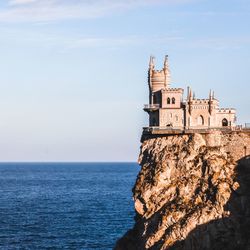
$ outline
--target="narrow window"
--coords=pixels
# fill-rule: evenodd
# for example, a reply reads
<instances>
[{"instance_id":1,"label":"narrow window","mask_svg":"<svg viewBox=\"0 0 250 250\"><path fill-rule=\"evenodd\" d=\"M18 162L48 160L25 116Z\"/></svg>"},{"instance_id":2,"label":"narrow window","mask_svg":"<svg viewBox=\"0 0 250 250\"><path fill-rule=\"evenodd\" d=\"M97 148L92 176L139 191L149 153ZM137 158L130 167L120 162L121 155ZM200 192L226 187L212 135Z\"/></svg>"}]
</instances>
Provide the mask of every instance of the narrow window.
<instances>
[{"instance_id":1,"label":"narrow window","mask_svg":"<svg viewBox=\"0 0 250 250\"><path fill-rule=\"evenodd\" d=\"M167 98L167 104L171 104L171 102L170 98Z\"/></svg>"},{"instance_id":2,"label":"narrow window","mask_svg":"<svg viewBox=\"0 0 250 250\"><path fill-rule=\"evenodd\" d=\"M202 115L201 114L198 118L198 125L204 125L204 119Z\"/></svg>"},{"instance_id":3,"label":"narrow window","mask_svg":"<svg viewBox=\"0 0 250 250\"><path fill-rule=\"evenodd\" d=\"M172 99L172 104L175 104L176 101L174 97Z\"/></svg>"},{"instance_id":4,"label":"narrow window","mask_svg":"<svg viewBox=\"0 0 250 250\"><path fill-rule=\"evenodd\" d=\"M228 121L225 117L222 121L222 125L223 127L227 127L228 125Z\"/></svg>"}]
</instances>

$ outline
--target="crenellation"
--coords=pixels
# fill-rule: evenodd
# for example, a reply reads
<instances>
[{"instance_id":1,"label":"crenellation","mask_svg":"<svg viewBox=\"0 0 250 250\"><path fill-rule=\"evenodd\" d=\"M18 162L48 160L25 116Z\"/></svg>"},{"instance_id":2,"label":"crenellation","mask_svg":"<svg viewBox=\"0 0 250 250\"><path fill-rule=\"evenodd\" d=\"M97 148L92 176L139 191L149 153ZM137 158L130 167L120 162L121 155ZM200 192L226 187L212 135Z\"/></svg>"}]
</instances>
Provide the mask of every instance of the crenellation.
<instances>
[{"instance_id":1,"label":"crenellation","mask_svg":"<svg viewBox=\"0 0 250 250\"><path fill-rule=\"evenodd\" d=\"M184 89L180 88L169 88L167 89L166 90L166 91L173 92L184 92Z\"/></svg>"},{"instance_id":2,"label":"crenellation","mask_svg":"<svg viewBox=\"0 0 250 250\"><path fill-rule=\"evenodd\" d=\"M236 110L233 108L220 108L222 109L218 109L217 112L222 113L236 113Z\"/></svg>"}]
</instances>

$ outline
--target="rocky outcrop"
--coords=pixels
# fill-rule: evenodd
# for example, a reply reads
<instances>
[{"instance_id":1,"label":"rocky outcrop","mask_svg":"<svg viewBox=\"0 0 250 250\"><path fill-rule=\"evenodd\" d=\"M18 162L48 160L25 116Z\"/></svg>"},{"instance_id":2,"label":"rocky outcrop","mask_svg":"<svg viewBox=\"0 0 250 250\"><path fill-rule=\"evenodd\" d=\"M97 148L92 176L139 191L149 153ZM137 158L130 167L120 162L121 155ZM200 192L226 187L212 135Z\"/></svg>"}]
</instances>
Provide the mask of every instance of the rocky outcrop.
<instances>
[{"instance_id":1,"label":"rocky outcrop","mask_svg":"<svg viewBox=\"0 0 250 250\"><path fill-rule=\"evenodd\" d=\"M250 157L246 156L250 153L250 134L241 132L222 133L218 130L207 134L178 135L160 136L143 139L139 161L141 168L133 192L136 214L134 228L127 233L124 237L117 242L115 250L171 249L190 250L245 249L250 250Z\"/></svg>"}]
</instances>

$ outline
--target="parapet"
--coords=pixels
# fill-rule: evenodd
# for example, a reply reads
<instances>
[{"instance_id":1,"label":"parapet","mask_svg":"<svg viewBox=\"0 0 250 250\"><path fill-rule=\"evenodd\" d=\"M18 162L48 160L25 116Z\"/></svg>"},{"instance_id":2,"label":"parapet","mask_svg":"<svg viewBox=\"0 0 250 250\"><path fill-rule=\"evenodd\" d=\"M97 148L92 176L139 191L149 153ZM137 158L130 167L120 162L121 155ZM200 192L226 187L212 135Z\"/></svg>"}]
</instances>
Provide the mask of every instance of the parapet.
<instances>
[{"instance_id":1,"label":"parapet","mask_svg":"<svg viewBox=\"0 0 250 250\"><path fill-rule=\"evenodd\" d=\"M221 113L225 113L223 114L227 113L225 114L231 113L235 114L236 113L236 109L232 108L221 108L216 110L218 111L216 112Z\"/></svg>"},{"instance_id":2,"label":"parapet","mask_svg":"<svg viewBox=\"0 0 250 250\"><path fill-rule=\"evenodd\" d=\"M194 104L208 104L209 103L209 99L193 99L192 102Z\"/></svg>"},{"instance_id":3,"label":"parapet","mask_svg":"<svg viewBox=\"0 0 250 250\"><path fill-rule=\"evenodd\" d=\"M174 92L183 93L184 91L184 89L180 88L168 88L164 91L170 92Z\"/></svg>"},{"instance_id":4,"label":"parapet","mask_svg":"<svg viewBox=\"0 0 250 250\"><path fill-rule=\"evenodd\" d=\"M209 104L210 102L213 103L218 103L218 100L216 99L212 99L212 101L209 99L198 99L196 98L191 100L192 104Z\"/></svg>"}]
</instances>

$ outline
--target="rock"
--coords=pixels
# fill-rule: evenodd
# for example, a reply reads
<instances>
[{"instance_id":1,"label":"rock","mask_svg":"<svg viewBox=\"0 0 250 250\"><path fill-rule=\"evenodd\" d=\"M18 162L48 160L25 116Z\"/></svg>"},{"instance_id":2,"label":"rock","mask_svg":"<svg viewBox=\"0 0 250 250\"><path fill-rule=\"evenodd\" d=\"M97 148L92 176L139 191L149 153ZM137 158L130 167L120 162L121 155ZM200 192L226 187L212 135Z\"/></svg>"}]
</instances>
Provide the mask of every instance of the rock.
<instances>
[{"instance_id":1,"label":"rock","mask_svg":"<svg viewBox=\"0 0 250 250\"><path fill-rule=\"evenodd\" d=\"M250 148L250 135L242 132L223 133L218 130L208 134L178 135L161 136L143 139L139 159L141 170L137 178L133 191L136 214L134 228L118 241L115 247L116 250L122 250L129 249L133 250L154 249L190 250L243 249L250 250L250 157L245 155L246 149Z\"/></svg>"}]
</instances>

